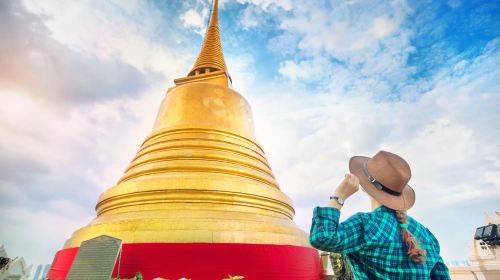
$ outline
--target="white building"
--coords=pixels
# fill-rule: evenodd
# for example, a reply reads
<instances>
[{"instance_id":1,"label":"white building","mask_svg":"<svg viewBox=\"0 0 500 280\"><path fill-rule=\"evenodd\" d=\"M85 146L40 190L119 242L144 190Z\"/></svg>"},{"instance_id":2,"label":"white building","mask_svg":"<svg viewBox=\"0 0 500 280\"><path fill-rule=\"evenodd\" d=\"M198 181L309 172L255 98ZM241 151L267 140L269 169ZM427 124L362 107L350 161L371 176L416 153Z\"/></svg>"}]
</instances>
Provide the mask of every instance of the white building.
<instances>
[{"instance_id":1,"label":"white building","mask_svg":"<svg viewBox=\"0 0 500 280\"><path fill-rule=\"evenodd\" d=\"M3 245L0 245L0 280L29 280L29 278L31 267L32 266L28 267L22 257L9 258L7 254Z\"/></svg>"},{"instance_id":2,"label":"white building","mask_svg":"<svg viewBox=\"0 0 500 280\"><path fill-rule=\"evenodd\" d=\"M472 238L470 250L470 265L465 266L449 267L452 280L496 280L500 279L500 245L494 245L500 241L490 242ZM495 225L497 239L498 239L500 228L498 225L500 224L500 214L498 211L494 217L486 216L486 225ZM482 235L482 232L477 233L474 235Z\"/></svg>"}]
</instances>

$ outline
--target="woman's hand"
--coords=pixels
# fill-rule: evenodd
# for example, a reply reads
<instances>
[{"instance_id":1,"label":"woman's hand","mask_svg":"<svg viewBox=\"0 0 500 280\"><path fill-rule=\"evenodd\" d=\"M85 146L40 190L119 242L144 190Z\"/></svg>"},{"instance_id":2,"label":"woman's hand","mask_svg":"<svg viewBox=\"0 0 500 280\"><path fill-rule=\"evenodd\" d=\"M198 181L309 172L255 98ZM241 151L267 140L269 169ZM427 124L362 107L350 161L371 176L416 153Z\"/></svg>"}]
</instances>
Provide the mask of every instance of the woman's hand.
<instances>
[{"instance_id":1,"label":"woman's hand","mask_svg":"<svg viewBox=\"0 0 500 280\"><path fill-rule=\"evenodd\" d=\"M345 200L353 194L359 190L359 179L353 174L346 174L344 179L343 180L335 190L334 193L335 196L338 196Z\"/></svg>"}]
</instances>

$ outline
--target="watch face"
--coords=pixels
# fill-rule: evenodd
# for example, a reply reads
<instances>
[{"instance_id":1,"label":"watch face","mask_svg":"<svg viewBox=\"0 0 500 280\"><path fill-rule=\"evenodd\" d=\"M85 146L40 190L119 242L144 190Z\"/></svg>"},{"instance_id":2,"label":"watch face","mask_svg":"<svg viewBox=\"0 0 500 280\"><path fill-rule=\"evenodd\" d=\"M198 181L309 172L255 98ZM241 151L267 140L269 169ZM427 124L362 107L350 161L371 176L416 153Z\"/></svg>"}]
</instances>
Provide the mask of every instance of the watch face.
<instances>
[{"instance_id":1,"label":"watch face","mask_svg":"<svg viewBox=\"0 0 500 280\"><path fill-rule=\"evenodd\" d=\"M344 202L344 200L340 197L337 198L337 199L340 204L343 204Z\"/></svg>"}]
</instances>

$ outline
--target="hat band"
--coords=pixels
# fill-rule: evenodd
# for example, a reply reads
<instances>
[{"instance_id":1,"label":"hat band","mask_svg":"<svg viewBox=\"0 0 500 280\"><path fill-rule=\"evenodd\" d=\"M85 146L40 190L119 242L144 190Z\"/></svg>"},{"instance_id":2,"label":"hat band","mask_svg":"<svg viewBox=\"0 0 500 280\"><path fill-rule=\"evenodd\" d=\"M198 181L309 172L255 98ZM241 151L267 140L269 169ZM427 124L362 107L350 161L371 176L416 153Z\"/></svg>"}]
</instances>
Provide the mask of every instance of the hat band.
<instances>
[{"instance_id":1,"label":"hat band","mask_svg":"<svg viewBox=\"0 0 500 280\"><path fill-rule=\"evenodd\" d=\"M401 192L397 192L388 188L383 184L380 182L369 173L367 165L367 162L365 162L363 166L363 168L364 172L367 177L369 182L374 185L377 189L385 192L391 195L395 196L399 196L403 193Z\"/></svg>"}]
</instances>

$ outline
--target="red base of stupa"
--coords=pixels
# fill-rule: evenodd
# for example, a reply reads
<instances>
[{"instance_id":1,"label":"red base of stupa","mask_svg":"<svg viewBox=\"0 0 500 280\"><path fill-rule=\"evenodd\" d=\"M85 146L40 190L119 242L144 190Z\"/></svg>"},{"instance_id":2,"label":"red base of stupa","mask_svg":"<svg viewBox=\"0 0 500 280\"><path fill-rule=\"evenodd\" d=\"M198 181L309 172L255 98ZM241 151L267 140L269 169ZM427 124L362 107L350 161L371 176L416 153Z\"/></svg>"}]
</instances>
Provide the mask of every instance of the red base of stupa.
<instances>
[{"instance_id":1,"label":"red base of stupa","mask_svg":"<svg viewBox=\"0 0 500 280\"><path fill-rule=\"evenodd\" d=\"M230 275L244 276L246 280L284 279L288 280L299 279L307 280L320 279L322 271L320 259L316 250L311 248L284 245L235 244L196 243L141 243L137 244L123 244L121 258L119 276L116 266L113 277L130 278L137 272L141 272L145 280L149 280L158 277L175 280L184 277L194 280L220 280L226 278ZM47 277L51 279L65 279L79 248L69 248L61 250L57 253Z\"/></svg>"}]
</instances>

